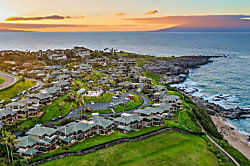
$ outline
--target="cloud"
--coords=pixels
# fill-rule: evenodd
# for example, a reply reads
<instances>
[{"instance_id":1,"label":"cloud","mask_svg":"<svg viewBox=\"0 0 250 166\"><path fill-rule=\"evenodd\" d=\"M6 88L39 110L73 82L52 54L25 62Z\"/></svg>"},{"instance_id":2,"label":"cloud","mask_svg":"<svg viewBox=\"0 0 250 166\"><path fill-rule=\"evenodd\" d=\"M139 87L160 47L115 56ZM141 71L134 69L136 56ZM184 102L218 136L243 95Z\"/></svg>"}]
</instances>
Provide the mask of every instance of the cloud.
<instances>
[{"instance_id":1,"label":"cloud","mask_svg":"<svg viewBox=\"0 0 250 166\"><path fill-rule=\"evenodd\" d=\"M220 27L225 27L231 28L235 27L239 28L250 27L250 20L244 18L249 18L250 16L248 15L207 15L201 16L203 15L197 16L170 16L160 17L140 18L125 18L124 20L134 21L134 22L147 24L166 25L191 27L209 27L213 28Z\"/></svg>"},{"instance_id":2,"label":"cloud","mask_svg":"<svg viewBox=\"0 0 250 166\"><path fill-rule=\"evenodd\" d=\"M37 29L44 28L58 28L75 27L84 27L88 26L86 25L69 24L30 24L14 23L0 23L0 29L35 29L39 28Z\"/></svg>"},{"instance_id":3,"label":"cloud","mask_svg":"<svg viewBox=\"0 0 250 166\"><path fill-rule=\"evenodd\" d=\"M114 15L119 16L123 16L127 14L125 13L115 13Z\"/></svg>"},{"instance_id":4,"label":"cloud","mask_svg":"<svg viewBox=\"0 0 250 166\"><path fill-rule=\"evenodd\" d=\"M149 15L150 15L158 13L158 10L152 10L150 11L149 11L144 14Z\"/></svg>"},{"instance_id":5,"label":"cloud","mask_svg":"<svg viewBox=\"0 0 250 166\"><path fill-rule=\"evenodd\" d=\"M69 16L68 16L52 15L51 16L37 17L10 17L5 20L6 21L29 21L44 20L57 20L72 19L81 18L85 18L86 16L75 17Z\"/></svg>"}]
</instances>

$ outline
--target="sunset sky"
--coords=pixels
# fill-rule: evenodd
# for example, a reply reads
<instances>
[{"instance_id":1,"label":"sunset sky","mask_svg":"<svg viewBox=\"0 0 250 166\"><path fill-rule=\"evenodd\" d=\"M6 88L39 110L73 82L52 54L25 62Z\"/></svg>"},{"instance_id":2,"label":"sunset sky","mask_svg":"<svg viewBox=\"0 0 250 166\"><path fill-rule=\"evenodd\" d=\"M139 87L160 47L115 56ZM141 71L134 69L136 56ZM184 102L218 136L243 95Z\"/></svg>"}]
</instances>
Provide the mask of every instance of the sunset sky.
<instances>
[{"instance_id":1,"label":"sunset sky","mask_svg":"<svg viewBox=\"0 0 250 166\"><path fill-rule=\"evenodd\" d=\"M250 0L211 0L207 1L203 0L0 0L0 29L22 30L47 32L92 31L143 31L154 30L176 26L195 27L250 27Z\"/></svg>"}]
</instances>

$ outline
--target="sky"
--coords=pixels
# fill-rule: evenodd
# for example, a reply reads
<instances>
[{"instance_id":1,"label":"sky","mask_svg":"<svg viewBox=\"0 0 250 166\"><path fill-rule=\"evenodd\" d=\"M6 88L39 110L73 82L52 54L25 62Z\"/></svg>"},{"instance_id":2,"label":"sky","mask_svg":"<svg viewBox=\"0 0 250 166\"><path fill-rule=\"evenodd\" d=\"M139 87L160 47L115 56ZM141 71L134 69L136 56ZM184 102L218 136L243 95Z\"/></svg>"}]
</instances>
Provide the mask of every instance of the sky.
<instances>
[{"instance_id":1,"label":"sky","mask_svg":"<svg viewBox=\"0 0 250 166\"><path fill-rule=\"evenodd\" d=\"M99 31L149 31L178 26L189 27L237 27L244 28L250 26L249 20L250 16L250 0L211 0L207 1L203 0L0 0L0 29L33 31L46 32L66 32Z\"/></svg>"}]
</instances>

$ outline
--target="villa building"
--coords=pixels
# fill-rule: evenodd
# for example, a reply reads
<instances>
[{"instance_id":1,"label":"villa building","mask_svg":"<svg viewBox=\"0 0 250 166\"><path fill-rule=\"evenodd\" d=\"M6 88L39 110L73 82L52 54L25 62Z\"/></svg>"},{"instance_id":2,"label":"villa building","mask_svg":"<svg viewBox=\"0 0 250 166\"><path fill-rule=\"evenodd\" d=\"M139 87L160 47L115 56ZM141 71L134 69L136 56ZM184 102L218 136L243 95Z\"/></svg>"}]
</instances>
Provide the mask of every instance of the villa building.
<instances>
[{"instance_id":1,"label":"villa building","mask_svg":"<svg viewBox=\"0 0 250 166\"><path fill-rule=\"evenodd\" d=\"M16 122L17 121L16 116L16 112L9 108L5 108L1 110L0 111L0 121L5 123L6 124L12 124Z\"/></svg>"}]
</instances>

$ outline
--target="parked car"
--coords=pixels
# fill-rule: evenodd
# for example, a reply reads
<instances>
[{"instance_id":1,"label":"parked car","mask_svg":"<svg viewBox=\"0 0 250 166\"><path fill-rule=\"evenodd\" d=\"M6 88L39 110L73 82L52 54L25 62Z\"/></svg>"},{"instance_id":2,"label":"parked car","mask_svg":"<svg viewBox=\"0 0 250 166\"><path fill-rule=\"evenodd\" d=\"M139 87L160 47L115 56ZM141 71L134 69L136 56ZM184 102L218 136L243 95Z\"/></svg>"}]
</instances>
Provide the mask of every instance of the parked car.
<instances>
[{"instance_id":1,"label":"parked car","mask_svg":"<svg viewBox=\"0 0 250 166\"><path fill-rule=\"evenodd\" d=\"M119 98L116 96L111 97L114 99L115 99Z\"/></svg>"},{"instance_id":2,"label":"parked car","mask_svg":"<svg viewBox=\"0 0 250 166\"><path fill-rule=\"evenodd\" d=\"M115 105L110 105L109 107L111 108L115 108Z\"/></svg>"},{"instance_id":3,"label":"parked car","mask_svg":"<svg viewBox=\"0 0 250 166\"><path fill-rule=\"evenodd\" d=\"M123 106L125 104L122 102L120 102L119 105Z\"/></svg>"},{"instance_id":4,"label":"parked car","mask_svg":"<svg viewBox=\"0 0 250 166\"><path fill-rule=\"evenodd\" d=\"M92 101L91 101L91 105L96 104Z\"/></svg>"}]
</instances>

